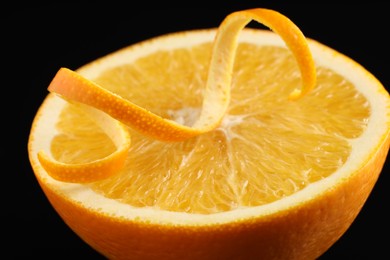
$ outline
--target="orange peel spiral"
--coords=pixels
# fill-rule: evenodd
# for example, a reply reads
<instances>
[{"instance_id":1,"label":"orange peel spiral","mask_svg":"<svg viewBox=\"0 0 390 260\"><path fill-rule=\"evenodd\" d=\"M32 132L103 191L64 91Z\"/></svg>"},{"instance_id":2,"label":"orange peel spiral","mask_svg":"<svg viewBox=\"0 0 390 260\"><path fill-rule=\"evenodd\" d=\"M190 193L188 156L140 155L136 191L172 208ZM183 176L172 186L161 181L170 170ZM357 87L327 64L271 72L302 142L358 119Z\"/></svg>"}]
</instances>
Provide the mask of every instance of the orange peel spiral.
<instances>
[{"instance_id":1,"label":"orange peel spiral","mask_svg":"<svg viewBox=\"0 0 390 260\"><path fill-rule=\"evenodd\" d=\"M42 151L38 155L40 162L50 176L57 180L71 182L91 182L106 178L118 171L124 164L126 153L130 145L130 137L124 124L147 136L163 141L182 141L213 130L218 127L228 109L230 98L230 90L233 68L239 33L250 21L254 20L268 27L280 36L294 55L301 73L302 83L301 88L296 88L288 97L293 100L297 99L308 93L316 85L316 68L309 47L304 36L300 30L290 19L276 11L262 8L257 8L234 12L227 16L219 26L214 42L207 80L205 88L201 113L197 121L191 126L187 126L157 115L106 89L76 72L66 68L60 68L50 84L48 90L59 95L65 99L83 104L83 106L95 120L100 122L101 127L106 130L110 137L115 139L117 150L108 156L95 161L83 164L69 164L60 162L52 158Z\"/></svg>"}]
</instances>

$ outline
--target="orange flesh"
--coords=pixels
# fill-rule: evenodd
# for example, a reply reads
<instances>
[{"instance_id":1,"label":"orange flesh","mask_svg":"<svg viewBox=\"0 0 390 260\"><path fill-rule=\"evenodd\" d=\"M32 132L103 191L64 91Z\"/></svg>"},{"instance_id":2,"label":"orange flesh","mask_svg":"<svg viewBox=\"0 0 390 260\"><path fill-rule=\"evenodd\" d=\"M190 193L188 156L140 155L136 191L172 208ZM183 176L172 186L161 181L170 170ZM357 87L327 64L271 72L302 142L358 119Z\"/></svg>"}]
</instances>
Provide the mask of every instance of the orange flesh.
<instances>
[{"instance_id":1,"label":"orange flesh","mask_svg":"<svg viewBox=\"0 0 390 260\"><path fill-rule=\"evenodd\" d=\"M269 203L289 195L320 179L330 175L346 161L351 149L348 140L358 137L364 130L370 111L367 101L344 78L325 68L317 67L317 87L306 96L293 102L288 100L289 94L300 85L300 73L295 61L287 49L274 47L259 47L249 44L240 44L234 66L230 105L220 127L213 131L182 142L166 143L146 138L130 129L132 141L126 166L120 173L105 180L89 184L97 193L139 207L151 206L165 210L207 214ZM134 64L110 70L94 81L111 91L157 114L170 118L186 125L191 125L200 113L202 102L201 92L206 80L211 47L211 42L188 49L180 49L168 52L157 52L148 57L137 60ZM72 112L70 104L61 116L58 128L63 133L52 141L52 153L56 159L70 163L90 161L92 155L103 157L116 149L108 137L93 124L79 124L87 118ZM175 73L173 78L165 72L168 68ZM71 129L65 125L79 126ZM67 159L62 158L65 149ZM76 142L81 149L74 148ZM94 143L100 144L98 150Z\"/></svg>"}]
</instances>

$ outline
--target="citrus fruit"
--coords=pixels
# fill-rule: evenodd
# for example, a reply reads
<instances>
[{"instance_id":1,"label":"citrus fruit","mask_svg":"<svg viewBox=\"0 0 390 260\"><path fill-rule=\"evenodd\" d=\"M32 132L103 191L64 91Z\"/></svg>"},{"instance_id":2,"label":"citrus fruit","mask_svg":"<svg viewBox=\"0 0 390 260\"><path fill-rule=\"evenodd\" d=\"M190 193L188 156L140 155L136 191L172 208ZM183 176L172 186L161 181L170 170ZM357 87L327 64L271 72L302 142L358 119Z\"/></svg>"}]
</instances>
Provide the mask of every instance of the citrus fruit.
<instances>
[{"instance_id":1,"label":"citrus fruit","mask_svg":"<svg viewBox=\"0 0 390 260\"><path fill-rule=\"evenodd\" d=\"M321 255L339 239L352 223L367 199L381 171L389 149L390 97L382 84L369 72L350 58L312 39L305 39L291 21L275 11L260 8L240 11L227 16L218 28L178 32L160 36L122 49L83 66L74 72L63 68L54 78L48 95L39 109L32 124L28 147L30 162L39 183L54 208L74 232L105 257L112 259L314 259ZM243 28L251 18L263 23L274 31ZM154 127L155 122L163 124L164 128ZM131 109L129 115L123 116L125 109ZM183 138L179 133L191 134ZM180 136L172 139L165 136Z\"/></svg>"}]
</instances>

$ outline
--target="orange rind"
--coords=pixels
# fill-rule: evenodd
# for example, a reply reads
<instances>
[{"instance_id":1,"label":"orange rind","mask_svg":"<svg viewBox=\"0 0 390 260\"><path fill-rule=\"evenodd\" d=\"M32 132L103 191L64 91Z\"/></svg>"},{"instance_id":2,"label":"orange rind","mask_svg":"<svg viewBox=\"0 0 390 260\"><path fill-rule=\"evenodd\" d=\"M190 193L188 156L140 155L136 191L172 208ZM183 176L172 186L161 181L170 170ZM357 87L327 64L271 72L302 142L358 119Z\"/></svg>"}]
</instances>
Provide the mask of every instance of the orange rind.
<instances>
[{"instance_id":1,"label":"orange rind","mask_svg":"<svg viewBox=\"0 0 390 260\"><path fill-rule=\"evenodd\" d=\"M225 114L229 104L231 79L239 32L252 20L262 23L280 35L292 52L301 71L302 79L302 88L294 90L290 95L290 99L297 99L307 93L314 88L316 81L315 65L305 38L297 26L289 19L278 12L267 9L251 9L232 13L227 16L220 26L216 36L209 68L208 78L204 93L203 107L199 119L191 126L185 126L155 114L107 90L77 73L67 68L61 68L55 76L48 88L51 92L56 93L67 99L80 102L96 108L105 112L114 118L147 136L164 141L181 141L211 131L217 127Z\"/></svg>"}]
</instances>

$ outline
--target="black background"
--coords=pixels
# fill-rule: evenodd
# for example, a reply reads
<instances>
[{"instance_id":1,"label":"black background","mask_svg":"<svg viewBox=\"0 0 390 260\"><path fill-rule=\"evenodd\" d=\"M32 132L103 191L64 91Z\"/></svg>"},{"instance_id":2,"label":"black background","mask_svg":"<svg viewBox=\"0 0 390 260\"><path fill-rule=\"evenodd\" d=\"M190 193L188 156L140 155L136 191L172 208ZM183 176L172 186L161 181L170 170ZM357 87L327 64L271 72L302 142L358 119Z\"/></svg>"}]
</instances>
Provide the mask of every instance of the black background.
<instances>
[{"instance_id":1,"label":"black background","mask_svg":"<svg viewBox=\"0 0 390 260\"><path fill-rule=\"evenodd\" d=\"M1 19L2 72L1 101L4 122L2 126L4 141L1 151L2 165L8 165L9 170L3 171L2 196L3 208L1 212L3 228L6 232L6 246L3 250L3 254L19 259L23 257L50 257L54 259L75 257L93 259L103 258L76 236L62 221L49 204L37 183L27 158L27 139L34 115L47 93L47 87L57 70L63 66L73 69L125 46L162 34L177 31L202 28L217 27L226 15L233 11L256 7L272 8L286 15L299 26L306 36L317 40L351 57L369 70L388 88L390 83L389 72L389 59L388 18L387 5L373 2L369 4L291 4L274 3L265 1L258 1L251 4L225 4L219 9L210 8L207 4L182 8L149 6L147 10L131 3L124 5L109 1L105 4L93 3L39 4L14 4L8 9L3 9ZM343 257L347 259L384 259L389 257L388 249L389 219L389 180L387 163L369 199L351 227L330 250L319 259L334 259Z\"/></svg>"}]
</instances>

